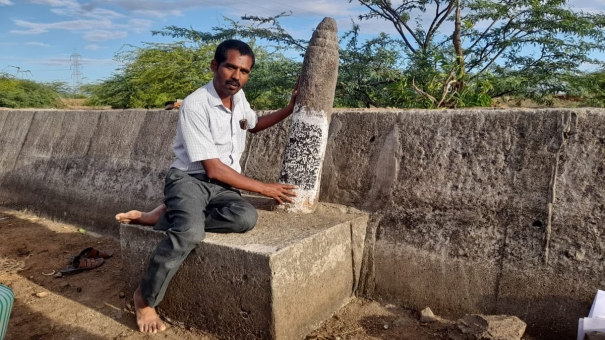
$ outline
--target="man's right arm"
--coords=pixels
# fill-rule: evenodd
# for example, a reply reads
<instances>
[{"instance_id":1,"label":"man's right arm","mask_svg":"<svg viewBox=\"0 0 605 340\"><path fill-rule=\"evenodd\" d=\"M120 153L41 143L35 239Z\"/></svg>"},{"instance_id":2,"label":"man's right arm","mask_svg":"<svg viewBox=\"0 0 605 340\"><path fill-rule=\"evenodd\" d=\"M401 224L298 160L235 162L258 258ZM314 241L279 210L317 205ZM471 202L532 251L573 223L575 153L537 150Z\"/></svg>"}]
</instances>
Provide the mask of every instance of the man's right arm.
<instances>
[{"instance_id":1,"label":"man's right arm","mask_svg":"<svg viewBox=\"0 0 605 340\"><path fill-rule=\"evenodd\" d=\"M275 199L279 204L283 204L284 202L293 202L291 198L297 195L291 190L296 188L296 186L292 185L276 183L265 183L252 179L240 174L239 173L223 163L217 158L213 158L201 161L208 177L212 179L217 180L238 189L259 193L260 194Z\"/></svg>"}]
</instances>

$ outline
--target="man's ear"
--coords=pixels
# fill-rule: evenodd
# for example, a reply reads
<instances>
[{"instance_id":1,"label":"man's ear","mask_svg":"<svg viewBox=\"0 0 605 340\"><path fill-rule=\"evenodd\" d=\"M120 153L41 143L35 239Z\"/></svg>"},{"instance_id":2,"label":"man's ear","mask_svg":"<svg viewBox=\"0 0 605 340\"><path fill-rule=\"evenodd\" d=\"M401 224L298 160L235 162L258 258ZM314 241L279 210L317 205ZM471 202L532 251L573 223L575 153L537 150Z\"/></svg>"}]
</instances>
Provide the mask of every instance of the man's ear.
<instances>
[{"instance_id":1,"label":"man's ear","mask_svg":"<svg viewBox=\"0 0 605 340\"><path fill-rule=\"evenodd\" d=\"M211 62L210 67L212 72L216 72L218 69L218 64L216 60L214 58Z\"/></svg>"}]
</instances>

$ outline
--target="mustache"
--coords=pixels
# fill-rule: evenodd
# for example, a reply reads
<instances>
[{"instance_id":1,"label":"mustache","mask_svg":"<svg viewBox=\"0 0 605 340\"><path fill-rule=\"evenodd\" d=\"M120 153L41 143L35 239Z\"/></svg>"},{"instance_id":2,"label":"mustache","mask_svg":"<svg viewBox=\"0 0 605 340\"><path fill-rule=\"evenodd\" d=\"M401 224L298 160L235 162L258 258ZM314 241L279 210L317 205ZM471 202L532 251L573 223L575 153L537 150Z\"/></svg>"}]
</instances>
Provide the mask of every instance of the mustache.
<instances>
[{"instance_id":1,"label":"mustache","mask_svg":"<svg viewBox=\"0 0 605 340\"><path fill-rule=\"evenodd\" d=\"M238 87L240 86L240 82L238 80L232 79L230 81L229 79L226 83L230 85L238 86Z\"/></svg>"}]
</instances>

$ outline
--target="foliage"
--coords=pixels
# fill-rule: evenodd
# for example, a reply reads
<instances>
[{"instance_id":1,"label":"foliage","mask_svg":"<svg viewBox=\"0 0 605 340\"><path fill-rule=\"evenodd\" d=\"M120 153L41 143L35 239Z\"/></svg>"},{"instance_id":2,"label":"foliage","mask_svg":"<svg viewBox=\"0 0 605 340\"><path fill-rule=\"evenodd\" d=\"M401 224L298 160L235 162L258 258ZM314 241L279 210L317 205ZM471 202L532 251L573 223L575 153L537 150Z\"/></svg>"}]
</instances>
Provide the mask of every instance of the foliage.
<instances>
[{"instance_id":1,"label":"foliage","mask_svg":"<svg viewBox=\"0 0 605 340\"><path fill-rule=\"evenodd\" d=\"M538 99L564 89L565 83L561 80L570 74L578 73L581 63L595 62L588 57L591 51L604 50L605 34L605 14L576 12L567 7L568 0L465 0L461 2L462 13L460 29L464 47L463 60L457 60L461 54L454 51L455 35L448 22L454 19L457 0L404 0L395 5L389 1L367 0L357 1L369 11L359 16L361 20L374 18L387 20L396 29L409 57L408 69L416 73L413 77L420 88L427 88L434 85L436 75L467 74L471 83L489 73L513 80L501 82L490 91L490 96L515 95L531 95ZM451 65L465 68L438 69L440 57L448 59ZM421 15L433 13L429 22L423 22ZM410 13L419 13L413 24Z\"/></svg>"},{"instance_id":2,"label":"foliage","mask_svg":"<svg viewBox=\"0 0 605 340\"><path fill-rule=\"evenodd\" d=\"M279 53L269 53L262 49L256 48L255 55L257 61L255 65L251 76L248 82L245 86L245 94L252 108L257 109L274 109L286 106L289 102L298 75L301 67L301 63L288 58Z\"/></svg>"},{"instance_id":3,"label":"foliage","mask_svg":"<svg viewBox=\"0 0 605 340\"><path fill-rule=\"evenodd\" d=\"M98 106L109 105L113 108L152 107L163 107L166 101L184 97L213 78L209 68L210 62L213 57L215 46L211 44L189 44L185 42L177 42L168 44L149 43L142 47L127 46L130 49L119 51L116 55L116 59L124 64L119 73L114 74L100 84L84 86L82 90L91 96L89 104Z\"/></svg>"},{"instance_id":4,"label":"foliage","mask_svg":"<svg viewBox=\"0 0 605 340\"><path fill-rule=\"evenodd\" d=\"M568 0L402 0L396 3L379 0L356 0L369 11L359 19L385 19L398 31L394 37L383 33L372 39L360 41L359 26L353 23L352 29L344 34L340 42L340 68L336 91L335 106L425 108L490 106L494 97L526 98L549 105L555 93L581 92L586 100L599 101L599 75L584 75L578 68L584 63L599 63L589 57L589 52L605 49L605 14L576 12L567 7ZM278 108L287 103L301 63L285 56L305 52L308 42L291 36L278 22L289 13L282 13L273 17L244 16L238 21L224 18L226 24L205 32L171 26L151 33L185 40L174 44L151 44L121 52L116 57L125 63L120 72L100 84L83 88L92 96L91 104L118 107L158 107L168 100L180 99L213 77L208 68L216 42L234 38L248 41L255 51L257 59L253 74L245 89L249 102L256 109ZM582 83L582 79L591 79L591 86Z\"/></svg>"},{"instance_id":5,"label":"foliage","mask_svg":"<svg viewBox=\"0 0 605 340\"><path fill-rule=\"evenodd\" d=\"M583 106L598 107L605 108L605 68L598 71L588 72L581 75L575 76L568 79L569 86L568 87L569 90L564 98L569 99L580 99Z\"/></svg>"},{"instance_id":6,"label":"foliage","mask_svg":"<svg viewBox=\"0 0 605 340\"><path fill-rule=\"evenodd\" d=\"M370 107L393 106L392 98L385 89L390 84L397 82L402 77L401 62L401 54L397 47L398 43L383 33L377 37L363 42L359 42L359 26L353 23L353 28L342 37L341 43L347 40L345 47L339 50L340 65L335 97L335 106L342 107Z\"/></svg>"},{"instance_id":7,"label":"foliage","mask_svg":"<svg viewBox=\"0 0 605 340\"><path fill-rule=\"evenodd\" d=\"M227 25L223 26L213 27L211 32L201 32L188 28L182 28L172 25L158 31L152 31L152 35L159 35L185 39L189 41L219 43L225 40L237 38L244 40L249 41L252 47L257 39L276 44L274 47L283 47L295 49L300 52L304 52L308 43L306 40L293 38L279 23L280 18L290 15L291 13L284 12L280 14L272 17L244 16L240 18L244 21L252 22L249 24L243 24L237 21L224 17L223 18Z\"/></svg>"},{"instance_id":8,"label":"foliage","mask_svg":"<svg viewBox=\"0 0 605 340\"><path fill-rule=\"evenodd\" d=\"M60 95L50 86L25 79L19 79L6 73L0 73L0 107L17 108L63 108L64 106L60 99Z\"/></svg>"},{"instance_id":9,"label":"foliage","mask_svg":"<svg viewBox=\"0 0 605 340\"><path fill-rule=\"evenodd\" d=\"M63 97L67 97L68 96L73 92L71 88L67 82L61 81L54 81L50 82L47 82L43 84L52 89Z\"/></svg>"},{"instance_id":10,"label":"foliage","mask_svg":"<svg viewBox=\"0 0 605 340\"><path fill-rule=\"evenodd\" d=\"M227 25L213 28L211 32L202 32L170 26L153 33L176 38L183 38L207 42L217 42L226 39L249 39L257 57L257 63L245 91L252 106L256 108L276 108L285 105L289 99L293 85L302 63L286 57L281 52L285 50L292 50L296 52L304 52L309 41L294 38L281 27L278 20L288 14L283 13L274 17L267 18L251 16L245 16L241 18L246 24L225 18ZM401 62L397 43L385 34L362 43L358 39L359 27L353 24L353 29L345 34L341 43L348 39L345 49L340 48L340 65L339 78L336 91L335 106L361 107L380 106L387 106L391 103L384 90L385 86L398 80L402 73L398 67ZM259 41L267 42L272 46L258 46ZM272 52L267 51L268 47L274 47Z\"/></svg>"},{"instance_id":11,"label":"foliage","mask_svg":"<svg viewBox=\"0 0 605 340\"><path fill-rule=\"evenodd\" d=\"M383 33L374 38L361 42L359 38L359 26L352 22L352 27L341 39L339 76L336 89L335 106L346 107L436 107L441 106L426 101L429 97L422 99L412 86L414 82L432 86L428 92L438 88L441 96L444 88L450 90L448 86L444 87L451 70L456 68L459 63L452 65L448 56L449 51L444 48L435 48L426 51L428 57L406 51L402 43ZM294 38L284 31L277 19L286 15L283 13L278 16L270 18L252 17L242 17L242 20L252 22L247 25L227 19L228 27L215 27L211 33L197 31L170 26L156 33L177 38L197 39L203 41L215 41L231 38L252 38L252 43L262 40L274 44L275 52L271 55L288 48L298 52L305 49L309 42ZM285 57L279 57L278 62L271 60L275 67L267 68L268 72L256 68L246 89L247 95L253 83L259 84L273 83L292 83L292 77L300 63L289 61L284 69ZM492 100L486 100L487 95L485 91L492 87L486 86L486 80L477 80L462 93L453 90L444 105L455 107L465 107L471 105L490 105ZM285 99L277 100L272 93L283 96L291 90L282 86L281 92L272 89L265 91L267 101L252 103L258 107L279 107ZM464 76L464 72L457 72L458 75ZM264 82L265 77L270 81ZM281 79L277 82L272 80Z\"/></svg>"}]
</instances>

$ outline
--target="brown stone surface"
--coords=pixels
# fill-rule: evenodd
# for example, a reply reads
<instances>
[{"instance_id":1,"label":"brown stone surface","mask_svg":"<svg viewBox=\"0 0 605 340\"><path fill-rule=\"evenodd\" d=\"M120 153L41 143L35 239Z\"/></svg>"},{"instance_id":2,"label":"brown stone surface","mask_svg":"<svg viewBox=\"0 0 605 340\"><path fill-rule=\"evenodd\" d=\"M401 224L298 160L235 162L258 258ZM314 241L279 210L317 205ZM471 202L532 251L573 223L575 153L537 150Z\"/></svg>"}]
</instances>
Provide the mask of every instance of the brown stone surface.
<instances>
[{"instance_id":1,"label":"brown stone surface","mask_svg":"<svg viewBox=\"0 0 605 340\"><path fill-rule=\"evenodd\" d=\"M172 321L212 332L226 339L301 339L351 299L358 275L354 271L361 265L354 262L360 260L364 239L353 235L363 235L367 216L357 211L334 205L322 205L314 215L304 215L272 211L259 210L259 222L253 230L245 234L208 234L206 239L187 258L171 283L165 298L159 306L159 310ZM138 284L149 257L163 234L148 227L121 225L121 239L124 271L128 273L126 295L130 296Z\"/></svg>"},{"instance_id":2,"label":"brown stone surface","mask_svg":"<svg viewBox=\"0 0 605 340\"><path fill-rule=\"evenodd\" d=\"M502 315L466 315L457 321L457 325L460 332L457 334L452 332L451 339L456 340L474 340L478 339L487 340L521 340L526 328L526 324L516 316Z\"/></svg>"}]
</instances>

